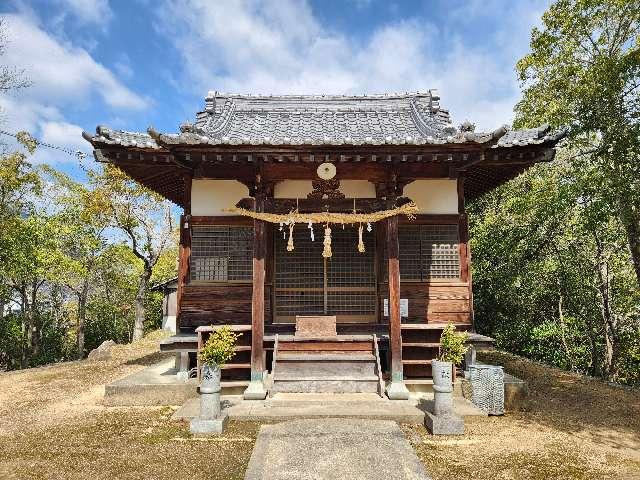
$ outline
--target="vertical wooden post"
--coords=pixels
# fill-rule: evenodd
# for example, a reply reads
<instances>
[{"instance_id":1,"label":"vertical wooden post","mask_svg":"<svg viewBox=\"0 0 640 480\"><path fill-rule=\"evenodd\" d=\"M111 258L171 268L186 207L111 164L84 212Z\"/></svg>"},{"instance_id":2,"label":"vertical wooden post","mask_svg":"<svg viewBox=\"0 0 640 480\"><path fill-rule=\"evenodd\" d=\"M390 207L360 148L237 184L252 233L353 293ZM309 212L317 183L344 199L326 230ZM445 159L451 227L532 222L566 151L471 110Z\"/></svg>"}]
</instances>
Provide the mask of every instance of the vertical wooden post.
<instances>
[{"instance_id":1,"label":"vertical wooden post","mask_svg":"<svg viewBox=\"0 0 640 480\"><path fill-rule=\"evenodd\" d=\"M251 381L244 393L244 398L252 400L264 399L266 395L263 379L264 367L264 349L263 345L264 331L265 262L266 242L264 221L254 219L253 260L252 307L251 370ZM256 187L254 208L256 212L263 212L265 193L258 180Z\"/></svg>"},{"instance_id":2,"label":"vertical wooden post","mask_svg":"<svg viewBox=\"0 0 640 480\"><path fill-rule=\"evenodd\" d=\"M473 295L472 288L471 261L471 255L469 241L469 237L468 216L466 212L464 188L464 176L462 173L458 178L457 186L458 192L459 231L460 277L461 281L468 283L468 288L470 311L470 318L472 326L474 327Z\"/></svg>"},{"instance_id":3,"label":"vertical wooden post","mask_svg":"<svg viewBox=\"0 0 640 480\"><path fill-rule=\"evenodd\" d=\"M387 389L387 396L393 400L404 400L409 398L409 392L404 384L402 358L401 316L400 311L400 281L399 258L398 227L398 216L391 216L386 221L386 238L388 259L389 313L389 338L391 357L391 383ZM395 185L392 185L394 192L387 192L387 199L389 203L395 205Z\"/></svg>"},{"instance_id":4,"label":"vertical wooden post","mask_svg":"<svg viewBox=\"0 0 640 480\"><path fill-rule=\"evenodd\" d=\"M189 269L191 250L190 219L191 215L191 196L192 174L185 174L183 178L185 194L184 201L184 212L180 219L179 245L178 260L178 272L176 298L176 333L179 333L180 327L180 320L182 301L184 293L185 287L189 280Z\"/></svg>"}]
</instances>

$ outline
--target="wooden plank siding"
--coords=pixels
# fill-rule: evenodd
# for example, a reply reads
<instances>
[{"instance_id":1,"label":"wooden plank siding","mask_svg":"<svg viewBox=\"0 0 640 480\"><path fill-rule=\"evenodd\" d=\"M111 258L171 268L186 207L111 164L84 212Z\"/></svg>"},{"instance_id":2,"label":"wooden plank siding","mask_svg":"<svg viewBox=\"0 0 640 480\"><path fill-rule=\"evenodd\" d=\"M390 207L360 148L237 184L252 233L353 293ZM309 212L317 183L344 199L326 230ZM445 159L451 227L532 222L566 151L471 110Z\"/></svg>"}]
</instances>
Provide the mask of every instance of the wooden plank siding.
<instances>
[{"instance_id":1,"label":"wooden plank siding","mask_svg":"<svg viewBox=\"0 0 640 480\"><path fill-rule=\"evenodd\" d=\"M182 306L179 321L180 327L187 330L193 329L199 326L229 324L239 325L244 324L251 325L252 297L252 285L248 284L191 284L185 285L182 300ZM270 324L271 314L271 286L265 285L265 297L264 301L265 311L265 322Z\"/></svg>"},{"instance_id":2,"label":"wooden plank siding","mask_svg":"<svg viewBox=\"0 0 640 480\"><path fill-rule=\"evenodd\" d=\"M401 278L400 293L400 299L408 299L409 309L408 318L402 317L402 323L445 323L450 322L458 324L471 324L471 303L468 282L403 282ZM388 287L386 283L380 283L378 287L379 305L379 311L383 312L384 299L388 297ZM383 317L380 321L387 321L387 317Z\"/></svg>"}]
</instances>

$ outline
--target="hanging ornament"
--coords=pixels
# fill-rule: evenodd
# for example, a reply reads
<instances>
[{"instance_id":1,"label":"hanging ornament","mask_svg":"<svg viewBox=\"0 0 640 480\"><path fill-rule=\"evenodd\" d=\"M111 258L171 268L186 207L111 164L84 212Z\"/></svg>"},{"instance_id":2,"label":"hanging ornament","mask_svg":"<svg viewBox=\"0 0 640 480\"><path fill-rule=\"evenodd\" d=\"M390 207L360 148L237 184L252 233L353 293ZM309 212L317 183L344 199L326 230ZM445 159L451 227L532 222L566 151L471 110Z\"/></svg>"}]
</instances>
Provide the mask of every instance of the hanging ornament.
<instances>
[{"instance_id":1,"label":"hanging ornament","mask_svg":"<svg viewBox=\"0 0 640 480\"><path fill-rule=\"evenodd\" d=\"M358 250L361 254L365 252L365 246L363 242L363 226L361 223L358 228Z\"/></svg>"},{"instance_id":2,"label":"hanging ornament","mask_svg":"<svg viewBox=\"0 0 640 480\"><path fill-rule=\"evenodd\" d=\"M291 223L289 225L289 237L287 245L287 251L291 252L292 251L294 250L293 235L293 229L294 225L295 224Z\"/></svg>"},{"instance_id":3,"label":"hanging ornament","mask_svg":"<svg viewBox=\"0 0 640 480\"><path fill-rule=\"evenodd\" d=\"M324 247L323 250L322 255L324 258L328 258L332 257L331 242L331 229L327 224L324 230L324 238L323 243Z\"/></svg>"},{"instance_id":4,"label":"hanging ornament","mask_svg":"<svg viewBox=\"0 0 640 480\"><path fill-rule=\"evenodd\" d=\"M367 222L367 231L370 232L372 231L372 226L370 222Z\"/></svg>"},{"instance_id":5,"label":"hanging ornament","mask_svg":"<svg viewBox=\"0 0 640 480\"><path fill-rule=\"evenodd\" d=\"M282 231L283 229L283 222L279 222L279 230Z\"/></svg>"},{"instance_id":6,"label":"hanging ornament","mask_svg":"<svg viewBox=\"0 0 640 480\"><path fill-rule=\"evenodd\" d=\"M315 242L313 226L312 222L309 222L308 225L309 231L310 229L310 235L312 243L314 240Z\"/></svg>"}]
</instances>

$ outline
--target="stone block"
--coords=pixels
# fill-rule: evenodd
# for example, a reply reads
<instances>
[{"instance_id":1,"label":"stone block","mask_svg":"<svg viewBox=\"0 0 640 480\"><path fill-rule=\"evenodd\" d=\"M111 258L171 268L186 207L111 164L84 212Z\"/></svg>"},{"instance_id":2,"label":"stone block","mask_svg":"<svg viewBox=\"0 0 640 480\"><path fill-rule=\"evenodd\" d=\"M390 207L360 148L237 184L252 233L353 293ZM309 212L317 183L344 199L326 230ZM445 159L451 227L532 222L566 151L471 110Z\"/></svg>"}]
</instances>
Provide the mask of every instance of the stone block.
<instances>
[{"instance_id":1,"label":"stone block","mask_svg":"<svg viewBox=\"0 0 640 480\"><path fill-rule=\"evenodd\" d=\"M216 419L206 419L198 417L195 418L190 421L190 430L191 434L198 437L209 436L214 436L222 434L228 420L228 414L224 409Z\"/></svg>"},{"instance_id":2,"label":"stone block","mask_svg":"<svg viewBox=\"0 0 640 480\"><path fill-rule=\"evenodd\" d=\"M387 397L391 400L409 400L409 392L407 388L403 382L397 381L393 381L387 386L386 391Z\"/></svg>"},{"instance_id":3,"label":"stone block","mask_svg":"<svg viewBox=\"0 0 640 480\"><path fill-rule=\"evenodd\" d=\"M263 381L259 380L252 380L242 395L245 400L263 400L266 398L267 394Z\"/></svg>"},{"instance_id":4,"label":"stone block","mask_svg":"<svg viewBox=\"0 0 640 480\"><path fill-rule=\"evenodd\" d=\"M528 391L528 383L510 375L505 375L504 386L504 405L506 410L511 411L517 411L522 409L529 392Z\"/></svg>"},{"instance_id":5,"label":"stone block","mask_svg":"<svg viewBox=\"0 0 640 480\"><path fill-rule=\"evenodd\" d=\"M464 423L463 418L455 414L441 415L435 415L430 412L426 412L424 422L425 426L432 435L460 435L464 434Z\"/></svg>"}]
</instances>

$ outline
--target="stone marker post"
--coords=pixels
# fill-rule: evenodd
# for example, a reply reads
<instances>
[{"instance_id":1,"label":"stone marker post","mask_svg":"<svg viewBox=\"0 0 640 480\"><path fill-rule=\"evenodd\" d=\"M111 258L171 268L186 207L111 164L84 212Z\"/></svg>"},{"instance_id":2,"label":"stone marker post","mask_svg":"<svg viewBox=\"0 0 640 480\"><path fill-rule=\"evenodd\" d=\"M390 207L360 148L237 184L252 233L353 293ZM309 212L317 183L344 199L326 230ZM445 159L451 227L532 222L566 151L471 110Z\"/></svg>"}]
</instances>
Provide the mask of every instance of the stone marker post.
<instances>
[{"instance_id":1,"label":"stone marker post","mask_svg":"<svg viewBox=\"0 0 640 480\"><path fill-rule=\"evenodd\" d=\"M435 360L432 363L433 389L434 391L434 413L426 412L425 419L425 425L430 432L435 435L455 435L464 433L464 423L462 418L454 413L453 404L453 392L452 371L453 365L449 362L443 362Z\"/></svg>"},{"instance_id":2,"label":"stone marker post","mask_svg":"<svg viewBox=\"0 0 640 480\"><path fill-rule=\"evenodd\" d=\"M198 436L218 435L222 433L228 417L227 412L221 410L220 398L221 384L221 372L219 366L204 364L202 370L202 378L200 388L200 412L199 416L191 420L190 427L191 434Z\"/></svg>"}]
</instances>

